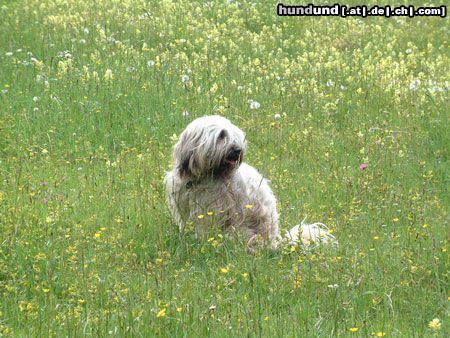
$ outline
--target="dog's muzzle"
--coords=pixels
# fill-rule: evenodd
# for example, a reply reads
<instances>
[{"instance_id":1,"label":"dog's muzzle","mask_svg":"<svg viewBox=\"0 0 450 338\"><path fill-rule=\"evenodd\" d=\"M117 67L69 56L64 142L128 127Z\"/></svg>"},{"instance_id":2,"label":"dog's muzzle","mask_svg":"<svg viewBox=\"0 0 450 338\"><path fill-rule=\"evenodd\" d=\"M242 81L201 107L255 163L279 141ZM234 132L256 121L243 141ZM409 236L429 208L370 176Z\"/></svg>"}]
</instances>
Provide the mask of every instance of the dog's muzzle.
<instances>
[{"instance_id":1,"label":"dog's muzzle","mask_svg":"<svg viewBox=\"0 0 450 338\"><path fill-rule=\"evenodd\" d=\"M230 164L235 165L239 160L241 156L242 150L242 149L235 147L233 147L226 157L226 162Z\"/></svg>"}]
</instances>

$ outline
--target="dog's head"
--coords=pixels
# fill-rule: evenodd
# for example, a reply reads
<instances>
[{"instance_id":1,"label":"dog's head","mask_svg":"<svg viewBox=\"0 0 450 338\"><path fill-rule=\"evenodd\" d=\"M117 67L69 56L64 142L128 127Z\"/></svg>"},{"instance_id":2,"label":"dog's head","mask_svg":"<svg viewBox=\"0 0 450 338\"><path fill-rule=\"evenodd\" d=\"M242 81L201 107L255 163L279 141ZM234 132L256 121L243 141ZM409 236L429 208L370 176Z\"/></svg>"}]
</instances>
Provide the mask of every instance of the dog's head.
<instances>
[{"instance_id":1,"label":"dog's head","mask_svg":"<svg viewBox=\"0 0 450 338\"><path fill-rule=\"evenodd\" d=\"M225 177L237 169L242 162L244 153L246 148L244 132L234 125L227 119L220 116L204 116L191 122L181 134L179 140L174 149L174 167L178 172L180 176L196 180L200 180L208 177L213 178Z\"/></svg>"}]
</instances>

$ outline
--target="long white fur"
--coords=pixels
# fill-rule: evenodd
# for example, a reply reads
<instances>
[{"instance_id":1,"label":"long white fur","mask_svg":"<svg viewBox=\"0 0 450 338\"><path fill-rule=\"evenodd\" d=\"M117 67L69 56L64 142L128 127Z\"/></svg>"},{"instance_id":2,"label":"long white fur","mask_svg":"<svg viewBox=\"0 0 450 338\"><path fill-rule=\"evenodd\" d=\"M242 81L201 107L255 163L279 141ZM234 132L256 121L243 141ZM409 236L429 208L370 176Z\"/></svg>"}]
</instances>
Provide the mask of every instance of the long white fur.
<instances>
[{"instance_id":1,"label":"long white fur","mask_svg":"<svg viewBox=\"0 0 450 338\"><path fill-rule=\"evenodd\" d=\"M223 231L240 231L246 235L250 246L259 238L272 248L278 248L283 241L293 244L300 241L305 245L322 242L335 242L334 238L322 223L307 224L303 222L289 230L283 238L280 234L279 218L276 206L276 199L268 183L256 169L245 163L237 163L226 170L220 175L213 174L218 168L222 168L231 149L240 148L243 155L246 149L245 134L228 120L220 116L204 116L191 122L181 134L178 143L174 146L172 171L166 173L165 182L170 210L181 230L191 222L199 235L205 234L210 226L220 226Z\"/></svg>"}]
</instances>

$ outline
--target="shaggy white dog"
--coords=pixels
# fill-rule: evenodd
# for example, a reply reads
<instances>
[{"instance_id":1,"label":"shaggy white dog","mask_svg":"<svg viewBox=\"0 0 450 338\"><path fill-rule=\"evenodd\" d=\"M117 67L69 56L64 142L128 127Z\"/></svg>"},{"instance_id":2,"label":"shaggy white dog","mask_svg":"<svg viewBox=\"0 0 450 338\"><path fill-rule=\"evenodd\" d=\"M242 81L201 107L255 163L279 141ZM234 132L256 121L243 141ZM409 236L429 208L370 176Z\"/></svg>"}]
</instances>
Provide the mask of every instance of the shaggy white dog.
<instances>
[{"instance_id":1,"label":"shaggy white dog","mask_svg":"<svg viewBox=\"0 0 450 338\"><path fill-rule=\"evenodd\" d=\"M210 226L219 226L224 232L237 230L245 234L250 248L260 238L272 248L278 248L283 239L280 233L278 215L276 207L276 199L268 183L255 168L243 162L246 145L244 132L227 119L220 116L205 116L192 121L182 133L173 151L173 170L166 174L165 180L170 210L181 230L188 224L194 225L198 235L206 235ZM312 242L324 242L335 241L322 223L308 224L303 223L286 232L285 240L292 243L300 240L306 245Z\"/></svg>"}]
</instances>

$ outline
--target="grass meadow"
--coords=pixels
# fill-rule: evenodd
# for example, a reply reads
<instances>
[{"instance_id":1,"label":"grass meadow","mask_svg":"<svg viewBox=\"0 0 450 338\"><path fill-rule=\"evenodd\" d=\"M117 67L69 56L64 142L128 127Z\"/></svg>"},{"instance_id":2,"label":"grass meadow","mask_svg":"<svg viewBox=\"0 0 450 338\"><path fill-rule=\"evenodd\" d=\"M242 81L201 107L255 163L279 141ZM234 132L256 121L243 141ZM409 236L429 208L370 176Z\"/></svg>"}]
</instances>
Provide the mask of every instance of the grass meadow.
<instances>
[{"instance_id":1,"label":"grass meadow","mask_svg":"<svg viewBox=\"0 0 450 338\"><path fill-rule=\"evenodd\" d=\"M437 17L389 18L277 17L275 1L256 1L20 0L0 3L0 336L11 337L97 336L160 337L444 337L449 335L448 243L449 199L449 20ZM282 229L287 229L304 219L326 223L340 242L339 247L306 248L286 245L279 253L263 249L249 255L241 241L224 237L213 226L208 240L200 242L190 230L181 237L166 207L163 185L164 172L170 168L172 146L183 128L195 118L206 114L221 114L246 131L248 143L247 161L267 177L278 198ZM404 4L421 5L415 0Z\"/></svg>"}]
</instances>

